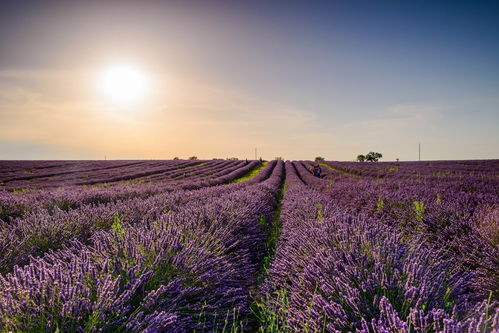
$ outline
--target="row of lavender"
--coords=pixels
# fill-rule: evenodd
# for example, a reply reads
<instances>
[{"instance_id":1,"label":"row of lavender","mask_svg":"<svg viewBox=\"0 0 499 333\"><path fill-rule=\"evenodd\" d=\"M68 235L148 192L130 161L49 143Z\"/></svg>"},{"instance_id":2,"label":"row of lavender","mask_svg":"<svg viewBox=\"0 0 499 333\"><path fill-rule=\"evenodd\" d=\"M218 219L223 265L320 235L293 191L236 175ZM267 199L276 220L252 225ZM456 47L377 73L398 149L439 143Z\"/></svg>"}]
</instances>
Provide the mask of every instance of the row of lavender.
<instances>
[{"instance_id":1,"label":"row of lavender","mask_svg":"<svg viewBox=\"0 0 499 333\"><path fill-rule=\"evenodd\" d=\"M106 183L101 186L87 187L70 186L51 190L30 190L17 192L5 191L0 191L0 220L9 221L13 218L22 216L33 211L46 210L51 212L56 208L64 210L73 209L85 204L99 204L132 198L143 198L160 193L181 189L194 189L226 183L244 174L258 165L258 161L243 162L226 161L231 164L222 163L214 161L205 165L177 168L168 173L169 180L164 179L144 182L142 178L135 178L128 182L110 186ZM125 178L130 174L125 174L120 178ZM96 175L101 180L102 175Z\"/></svg>"},{"instance_id":2,"label":"row of lavender","mask_svg":"<svg viewBox=\"0 0 499 333\"><path fill-rule=\"evenodd\" d=\"M440 182L435 179L432 174L425 171L426 165L419 164L422 174L426 173L429 180L413 183L409 177L401 178L387 178L353 177L347 174L335 172L325 179L319 180L307 174L299 165L302 174L322 192L327 194L332 200L354 214L363 214L383 221L384 224L396 227L410 236L415 234L423 236L430 243L451 252L454 257L462 265L480 275L475 281L477 288L482 289L485 296L492 289L494 299L499 299L499 277L496 273L499 268L497 259L499 255L498 249L499 239L498 223L499 219L499 182L496 176L494 181L483 183L480 179L470 186L476 189L470 192L463 188L463 182L458 179L451 182L442 177ZM490 168L494 170L491 161L486 161ZM499 163L495 160L495 169Z\"/></svg>"},{"instance_id":3,"label":"row of lavender","mask_svg":"<svg viewBox=\"0 0 499 333\"><path fill-rule=\"evenodd\" d=\"M430 187L436 185L440 187L445 186L454 191L472 193L492 193L494 194L499 192L499 183L496 178L499 173L499 160L484 160L482 161L442 161L420 162L408 162L400 163L396 162L370 163L340 162L327 162L323 163L324 171L328 174L339 172L353 177L374 178L397 182L401 181L416 184L424 184Z\"/></svg>"},{"instance_id":4,"label":"row of lavender","mask_svg":"<svg viewBox=\"0 0 499 333\"><path fill-rule=\"evenodd\" d=\"M0 273L10 272L15 265L22 265L28 262L30 256L40 255L51 249L58 249L69 240L76 239L85 243L95 231L109 229L113 222L116 213L128 223L136 223L146 221L152 221L165 212L171 212L181 208L183 204L194 201L201 203L206 199L220 195L231 189L227 187L206 188L202 191L190 191L182 190L182 184L176 183L177 190L166 191L162 188L154 188L159 191L155 194L148 185L138 186L143 190L142 195L123 198L120 192L109 190L109 201L96 204L82 202L82 196L75 191L69 192L74 197L65 197L64 200L72 200L70 209L62 210L57 207L45 208L41 205L36 209L8 221L0 221ZM226 183L245 174L258 163L255 161L243 167L225 174L215 179L213 183L202 181L192 182L187 184L189 188L203 188L213 185ZM276 163L269 163L267 170L260 175L268 175L268 171L272 170ZM46 204L54 202L42 196ZM37 202L28 201L35 208Z\"/></svg>"},{"instance_id":5,"label":"row of lavender","mask_svg":"<svg viewBox=\"0 0 499 333\"><path fill-rule=\"evenodd\" d=\"M146 200L119 202L104 215L118 209L112 216L112 222L103 228L87 224L82 230L93 230L87 234L78 231L56 250L52 249L39 258L30 258L30 263L24 266L15 266L12 272L0 276L0 329L7 331L101 331L172 331L185 332L194 330L209 331L227 329L249 315L249 288L256 283L257 272L265 250L266 228L263 224L270 222L276 203L276 199L284 174L283 162L268 164L257 176L243 183L198 190L159 195ZM46 221L46 226L53 225L53 234L60 234L62 230L77 227L85 215L91 219L96 212L68 210L68 214L81 215L80 221L68 225L56 214ZM107 209L104 204L86 209ZM48 237L52 243L56 237Z\"/></svg>"},{"instance_id":6,"label":"row of lavender","mask_svg":"<svg viewBox=\"0 0 499 333\"><path fill-rule=\"evenodd\" d=\"M351 162L340 162L330 161L322 162L346 172L358 175L369 176L383 177L390 174L393 175L401 174L412 175L416 174L426 176L435 176L442 177L454 175L468 176L483 175L495 176L499 170L498 160L468 160L464 161L446 161L392 162L365 163Z\"/></svg>"},{"instance_id":7,"label":"row of lavender","mask_svg":"<svg viewBox=\"0 0 499 333\"><path fill-rule=\"evenodd\" d=\"M196 174L205 172L207 170L219 170L228 167L236 167L246 163L242 161L234 161L215 160L211 161L88 161L45 167L45 163L36 161L24 162L25 169L5 172L0 172L0 180L1 188L8 190L15 190L66 187L74 185L91 185L101 183L109 183L131 180L149 181L156 178L164 179L176 179L180 177L185 177L185 169L196 167ZM0 165L0 169L6 165L10 161L2 161ZM186 174L192 174L192 169Z\"/></svg>"},{"instance_id":8,"label":"row of lavender","mask_svg":"<svg viewBox=\"0 0 499 333\"><path fill-rule=\"evenodd\" d=\"M405 181L389 182L355 176L338 168L338 162L325 179L316 178L307 170L308 163L286 163L286 181L288 188L283 200L281 214L282 231L276 255L263 288L263 303L259 308L259 314L264 327L277 331L422 332L490 332L499 330L498 285L499 259L497 229L499 209L497 194L481 193L450 192L447 185L437 186L415 185Z\"/></svg>"}]
</instances>

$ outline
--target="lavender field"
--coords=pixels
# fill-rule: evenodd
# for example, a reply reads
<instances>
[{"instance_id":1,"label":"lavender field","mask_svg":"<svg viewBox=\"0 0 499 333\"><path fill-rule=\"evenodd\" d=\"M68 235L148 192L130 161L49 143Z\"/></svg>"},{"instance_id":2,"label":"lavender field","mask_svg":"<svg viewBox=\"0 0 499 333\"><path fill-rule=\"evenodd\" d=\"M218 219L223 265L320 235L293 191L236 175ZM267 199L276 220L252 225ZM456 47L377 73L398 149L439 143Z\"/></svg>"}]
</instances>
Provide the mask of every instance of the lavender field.
<instances>
[{"instance_id":1,"label":"lavender field","mask_svg":"<svg viewBox=\"0 0 499 333\"><path fill-rule=\"evenodd\" d=\"M0 161L0 332L403 332L499 332L499 160L365 163L321 161L322 178L313 177L311 169L316 162L301 161L174 160L154 161Z\"/></svg>"}]
</instances>

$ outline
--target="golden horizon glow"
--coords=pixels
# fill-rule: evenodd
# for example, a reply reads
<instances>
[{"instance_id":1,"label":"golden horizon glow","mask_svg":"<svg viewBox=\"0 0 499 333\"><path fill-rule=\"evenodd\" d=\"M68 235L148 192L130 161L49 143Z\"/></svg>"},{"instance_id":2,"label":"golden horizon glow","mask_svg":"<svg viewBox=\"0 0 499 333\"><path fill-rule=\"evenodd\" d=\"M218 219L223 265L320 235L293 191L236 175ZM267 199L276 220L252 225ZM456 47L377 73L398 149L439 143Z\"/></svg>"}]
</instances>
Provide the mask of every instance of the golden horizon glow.
<instances>
[{"instance_id":1,"label":"golden horizon glow","mask_svg":"<svg viewBox=\"0 0 499 333\"><path fill-rule=\"evenodd\" d=\"M121 104L130 104L135 103L143 99L146 94L148 86L148 81L145 73L134 67L129 65L114 65L101 72L99 80L99 87L102 93L103 93L113 102Z\"/></svg>"}]
</instances>

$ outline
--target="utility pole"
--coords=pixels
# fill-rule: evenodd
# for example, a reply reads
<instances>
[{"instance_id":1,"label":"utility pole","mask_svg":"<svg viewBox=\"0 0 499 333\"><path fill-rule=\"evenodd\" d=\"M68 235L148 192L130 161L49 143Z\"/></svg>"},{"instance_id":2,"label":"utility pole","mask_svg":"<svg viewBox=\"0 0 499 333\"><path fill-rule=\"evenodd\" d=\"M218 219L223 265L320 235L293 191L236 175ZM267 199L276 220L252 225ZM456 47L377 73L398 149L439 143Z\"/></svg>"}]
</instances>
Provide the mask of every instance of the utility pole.
<instances>
[{"instance_id":1,"label":"utility pole","mask_svg":"<svg viewBox=\"0 0 499 333\"><path fill-rule=\"evenodd\" d=\"M418 151L419 161L421 161L421 146L419 142L418 144Z\"/></svg>"},{"instance_id":2,"label":"utility pole","mask_svg":"<svg viewBox=\"0 0 499 333\"><path fill-rule=\"evenodd\" d=\"M255 160L257 160L257 148L255 148Z\"/></svg>"}]
</instances>

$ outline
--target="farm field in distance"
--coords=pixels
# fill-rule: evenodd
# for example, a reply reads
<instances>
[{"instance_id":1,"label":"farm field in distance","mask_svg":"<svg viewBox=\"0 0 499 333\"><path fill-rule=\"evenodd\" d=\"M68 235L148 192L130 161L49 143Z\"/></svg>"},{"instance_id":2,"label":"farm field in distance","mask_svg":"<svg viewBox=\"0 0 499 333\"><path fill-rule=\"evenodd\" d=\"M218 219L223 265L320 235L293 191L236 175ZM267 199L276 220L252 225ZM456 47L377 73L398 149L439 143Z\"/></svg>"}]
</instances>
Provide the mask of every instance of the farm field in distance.
<instances>
[{"instance_id":1,"label":"farm field in distance","mask_svg":"<svg viewBox=\"0 0 499 333\"><path fill-rule=\"evenodd\" d=\"M30 161L0 161L0 332L384 332L499 332L499 160L428 161L416 162L375 162L215 160ZM320 179L310 172L317 163L322 171Z\"/></svg>"}]
</instances>

